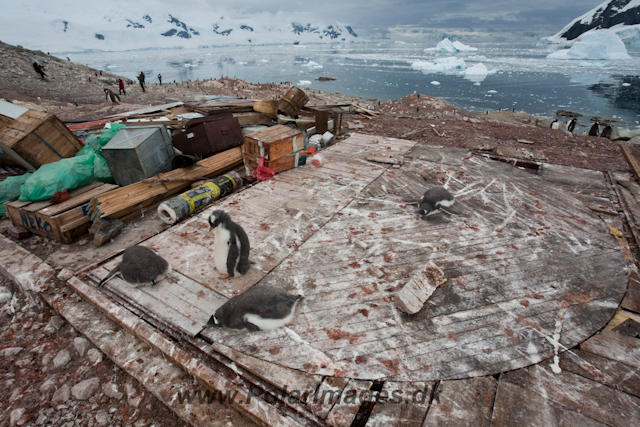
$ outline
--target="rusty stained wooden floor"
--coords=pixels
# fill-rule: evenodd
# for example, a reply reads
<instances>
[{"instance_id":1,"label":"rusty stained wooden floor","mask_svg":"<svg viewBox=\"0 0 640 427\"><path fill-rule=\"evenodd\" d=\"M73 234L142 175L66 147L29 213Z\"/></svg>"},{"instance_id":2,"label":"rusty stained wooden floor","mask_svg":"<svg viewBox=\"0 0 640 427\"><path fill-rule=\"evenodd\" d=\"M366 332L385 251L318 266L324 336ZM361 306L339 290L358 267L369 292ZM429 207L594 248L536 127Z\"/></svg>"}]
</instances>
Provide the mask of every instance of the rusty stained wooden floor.
<instances>
[{"instance_id":1,"label":"rusty stained wooden floor","mask_svg":"<svg viewBox=\"0 0 640 427\"><path fill-rule=\"evenodd\" d=\"M324 391L367 390L384 379L384 391L403 390L406 396L418 389L430 395L425 404L376 404L366 425L383 425L391 419L419 425L430 407L425 426L459 417L461 422L471 414L508 426L511 414L502 414L500 405L515 406L517 392L534 394L555 383L539 383L546 375L555 378L545 363L515 372L527 372L519 376L501 375L499 385L492 376L457 381L436 381L494 374L527 366L554 355L554 334L559 334L559 352L575 346L602 328L614 313L627 288L626 263L605 222L567 191L566 169L536 176L505 164L470 156L463 150L416 146L412 142L357 135L323 152L326 164L318 170L308 167L290 171L221 201L214 209L225 209L249 234L256 267L245 277L222 281L213 266L207 216L213 208L147 241L169 260L176 271L175 279L152 288L133 288L115 278L106 286L185 332L207 338L216 350L281 388ZM305 296L292 325L277 331L254 333L201 329L210 315L229 297L261 281ZM407 317L395 310L390 296L429 259L444 269L447 280L417 316ZM440 214L421 221L406 200L418 198L426 188L444 181L457 194L456 215ZM583 381L587 371L596 381L614 378L575 350L561 355L562 381ZM361 405L313 403L307 394L300 399L311 412L331 425L350 425ZM363 161L367 151L380 149L406 155L406 162L399 170ZM592 193L590 201L607 204L601 173L586 178L579 172L580 185ZM564 417L567 412L580 419L565 401L543 400L551 418ZM626 412L637 418L636 399L625 392L617 398ZM97 280L118 262L117 258L92 273ZM625 361L627 370L625 381L636 376L633 363ZM375 264L386 274L380 279L369 271ZM463 411L459 408L466 397L470 401ZM527 405L521 405L522 416L526 415ZM602 363L616 365L615 358Z\"/></svg>"}]
</instances>

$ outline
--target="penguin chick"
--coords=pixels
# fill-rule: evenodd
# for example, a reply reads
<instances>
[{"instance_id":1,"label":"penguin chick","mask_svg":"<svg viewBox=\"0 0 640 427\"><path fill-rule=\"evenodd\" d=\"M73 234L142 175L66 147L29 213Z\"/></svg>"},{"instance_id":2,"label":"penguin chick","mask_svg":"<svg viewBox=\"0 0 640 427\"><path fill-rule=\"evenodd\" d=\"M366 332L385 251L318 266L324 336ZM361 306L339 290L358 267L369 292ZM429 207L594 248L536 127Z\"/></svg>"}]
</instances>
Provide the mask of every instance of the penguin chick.
<instances>
[{"instance_id":1,"label":"penguin chick","mask_svg":"<svg viewBox=\"0 0 640 427\"><path fill-rule=\"evenodd\" d=\"M114 276L118 274L127 282L133 285L146 284L154 285L159 281L165 278L171 270L169 263L159 255L155 250L142 246L134 246L124 250L121 263L113 269L110 272L98 285L98 288Z\"/></svg>"},{"instance_id":2,"label":"penguin chick","mask_svg":"<svg viewBox=\"0 0 640 427\"><path fill-rule=\"evenodd\" d=\"M591 136L598 136L599 134L599 123L597 122L595 122L590 129L588 135Z\"/></svg>"},{"instance_id":3,"label":"penguin chick","mask_svg":"<svg viewBox=\"0 0 640 427\"><path fill-rule=\"evenodd\" d=\"M600 135L600 137L611 139L612 135L612 128L610 125L606 125L603 129Z\"/></svg>"},{"instance_id":4,"label":"penguin chick","mask_svg":"<svg viewBox=\"0 0 640 427\"><path fill-rule=\"evenodd\" d=\"M211 228L215 233L214 244L214 261L216 269L223 274L221 278L233 277L236 273L241 274L245 274L249 269L251 264L249 260L250 248L250 243L247 234L239 225L232 221L228 214L221 210L215 210L210 216L208 220Z\"/></svg>"},{"instance_id":5,"label":"penguin chick","mask_svg":"<svg viewBox=\"0 0 640 427\"><path fill-rule=\"evenodd\" d=\"M250 331L269 330L281 327L291 322L295 312L296 305L301 301L303 297L286 293L267 285L259 285L251 288L243 293L232 298L216 310L215 314L211 316L207 324L209 326L239 329L245 328Z\"/></svg>"},{"instance_id":6,"label":"penguin chick","mask_svg":"<svg viewBox=\"0 0 640 427\"><path fill-rule=\"evenodd\" d=\"M455 200L453 195L448 190L443 187L433 187L426 191L419 201L419 213L423 218L436 213L440 207L447 207L452 206Z\"/></svg>"}]
</instances>

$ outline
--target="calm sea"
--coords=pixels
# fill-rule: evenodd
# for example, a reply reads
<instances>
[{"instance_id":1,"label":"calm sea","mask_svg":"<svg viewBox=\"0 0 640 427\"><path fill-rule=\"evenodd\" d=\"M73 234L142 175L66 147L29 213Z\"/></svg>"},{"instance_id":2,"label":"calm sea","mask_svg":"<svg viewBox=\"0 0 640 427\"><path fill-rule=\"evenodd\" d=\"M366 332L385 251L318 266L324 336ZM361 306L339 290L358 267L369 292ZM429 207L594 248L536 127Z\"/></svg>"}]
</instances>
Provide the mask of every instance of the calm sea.
<instances>
[{"instance_id":1,"label":"calm sea","mask_svg":"<svg viewBox=\"0 0 640 427\"><path fill-rule=\"evenodd\" d=\"M623 61L569 61L545 59L549 49L533 45L493 44L474 44L478 52L437 54L423 51L433 45L386 43L363 43L359 44L311 45L301 46L288 45L217 47L90 53L61 53L60 57L70 56L72 60L134 79L140 71L144 71L149 82L156 82L158 73L162 74L164 82L227 77L235 77L254 82L292 82L296 85L383 101L400 98L416 91L442 98L462 108L477 111L505 109L523 110L532 114L553 115L559 108L583 114L585 123L592 115L619 121L621 126L640 127L640 58ZM485 77L465 77L456 73L426 73L412 68L412 62L432 60L454 55L464 59L468 67L482 62L491 73ZM319 76L333 77L335 81L316 81Z\"/></svg>"}]
</instances>

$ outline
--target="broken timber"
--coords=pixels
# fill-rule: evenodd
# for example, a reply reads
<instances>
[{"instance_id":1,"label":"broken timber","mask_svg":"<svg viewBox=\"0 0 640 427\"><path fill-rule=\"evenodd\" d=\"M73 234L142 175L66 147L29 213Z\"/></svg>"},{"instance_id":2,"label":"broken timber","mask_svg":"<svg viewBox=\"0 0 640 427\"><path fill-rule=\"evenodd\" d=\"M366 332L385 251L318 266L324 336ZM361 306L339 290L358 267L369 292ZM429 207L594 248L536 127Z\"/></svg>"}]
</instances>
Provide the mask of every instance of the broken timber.
<instances>
[{"instance_id":1,"label":"broken timber","mask_svg":"<svg viewBox=\"0 0 640 427\"><path fill-rule=\"evenodd\" d=\"M163 201L189 188L190 182L205 178L211 178L234 169L242 164L242 156L241 147L236 147L198 162L194 165L157 175L155 179L164 180L160 182L138 182L109 192L98 196L91 200L89 211L93 220L105 217L123 220L130 219L158 206ZM170 178L172 181L163 181Z\"/></svg>"},{"instance_id":2,"label":"broken timber","mask_svg":"<svg viewBox=\"0 0 640 427\"><path fill-rule=\"evenodd\" d=\"M432 264L419 270L409 281L395 296L394 300L396 307L408 314L414 314L420 311L426 301L440 285L446 282L442 271L436 266Z\"/></svg>"}]
</instances>

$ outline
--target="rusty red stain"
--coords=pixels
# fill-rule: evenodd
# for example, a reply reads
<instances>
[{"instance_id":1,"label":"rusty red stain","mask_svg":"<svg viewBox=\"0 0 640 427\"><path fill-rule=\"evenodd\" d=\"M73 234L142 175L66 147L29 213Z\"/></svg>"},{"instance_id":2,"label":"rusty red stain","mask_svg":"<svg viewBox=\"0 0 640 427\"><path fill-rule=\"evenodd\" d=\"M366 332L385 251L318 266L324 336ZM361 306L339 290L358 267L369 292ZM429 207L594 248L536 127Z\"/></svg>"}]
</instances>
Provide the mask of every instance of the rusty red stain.
<instances>
[{"instance_id":1,"label":"rusty red stain","mask_svg":"<svg viewBox=\"0 0 640 427\"><path fill-rule=\"evenodd\" d=\"M269 225L265 223L261 223L260 226L260 230L265 231L269 230L270 228L270 226Z\"/></svg>"},{"instance_id":2,"label":"rusty red stain","mask_svg":"<svg viewBox=\"0 0 640 427\"><path fill-rule=\"evenodd\" d=\"M467 279L460 277L462 278L457 278L456 281L457 285L462 287L466 285L468 281L467 280Z\"/></svg>"},{"instance_id":3,"label":"rusty red stain","mask_svg":"<svg viewBox=\"0 0 640 427\"><path fill-rule=\"evenodd\" d=\"M438 409L446 416L450 416L451 412L452 414L452 409L450 406L444 405L438 405Z\"/></svg>"},{"instance_id":4,"label":"rusty red stain","mask_svg":"<svg viewBox=\"0 0 640 427\"><path fill-rule=\"evenodd\" d=\"M493 352L492 348L486 348L482 350L484 352L488 354Z\"/></svg>"},{"instance_id":5,"label":"rusty red stain","mask_svg":"<svg viewBox=\"0 0 640 427\"><path fill-rule=\"evenodd\" d=\"M393 231L393 228L385 227L386 228L383 228L382 227L381 232L385 233Z\"/></svg>"},{"instance_id":6,"label":"rusty red stain","mask_svg":"<svg viewBox=\"0 0 640 427\"><path fill-rule=\"evenodd\" d=\"M379 362L386 367L389 371L394 372L399 372L399 367L400 363L398 359L388 360L378 359Z\"/></svg>"},{"instance_id":7,"label":"rusty red stain","mask_svg":"<svg viewBox=\"0 0 640 427\"><path fill-rule=\"evenodd\" d=\"M351 335L351 334L345 331L340 330L336 329L326 329L327 328L324 329L330 339L335 340L345 339Z\"/></svg>"},{"instance_id":8,"label":"rusty red stain","mask_svg":"<svg viewBox=\"0 0 640 427\"><path fill-rule=\"evenodd\" d=\"M541 328L532 321L528 319L521 315L518 315L517 318L519 321L523 323L527 326L536 330L540 332L542 332Z\"/></svg>"},{"instance_id":9,"label":"rusty red stain","mask_svg":"<svg viewBox=\"0 0 640 427\"><path fill-rule=\"evenodd\" d=\"M351 263L348 265L355 269L359 268L360 267L362 266L357 262L355 261Z\"/></svg>"},{"instance_id":10,"label":"rusty red stain","mask_svg":"<svg viewBox=\"0 0 640 427\"><path fill-rule=\"evenodd\" d=\"M586 294L572 294L574 295L569 295L563 298L565 300L570 303L575 304L590 302L593 300Z\"/></svg>"},{"instance_id":11,"label":"rusty red stain","mask_svg":"<svg viewBox=\"0 0 640 427\"><path fill-rule=\"evenodd\" d=\"M378 216L380 216L377 213L373 212L372 211L369 215L370 218L374 219Z\"/></svg>"},{"instance_id":12,"label":"rusty red stain","mask_svg":"<svg viewBox=\"0 0 640 427\"><path fill-rule=\"evenodd\" d=\"M204 298L206 297L206 293L202 289L198 291L196 295L197 295L198 298Z\"/></svg>"},{"instance_id":13,"label":"rusty red stain","mask_svg":"<svg viewBox=\"0 0 640 427\"><path fill-rule=\"evenodd\" d=\"M592 375L598 377L604 378L604 375L601 373L589 363L580 363L579 366L583 369L588 372Z\"/></svg>"},{"instance_id":14,"label":"rusty red stain","mask_svg":"<svg viewBox=\"0 0 640 427\"><path fill-rule=\"evenodd\" d=\"M386 262L390 262L394 259L393 258L390 254L385 254L383 257L384 261Z\"/></svg>"},{"instance_id":15,"label":"rusty red stain","mask_svg":"<svg viewBox=\"0 0 640 427\"><path fill-rule=\"evenodd\" d=\"M478 254L477 253L476 258L483 259L487 258L487 256L483 254Z\"/></svg>"},{"instance_id":16,"label":"rusty red stain","mask_svg":"<svg viewBox=\"0 0 640 427\"><path fill-rule=\"evenodd\" d=\"M367 309L362 309L358 310L358 313L362 314L363 316L368 318L369 312Z\"/></svg>"},{"instance_id":17,"label":"rusty red stain","mask_svg":"<svg viewBox=\"0 0 640 427\"><path fill-rule=\"evenodd\" d=\"M459 342L459 338L455 335L452 333L450 332L446 334L446 337L450 340L457 342Z\"/></svg>"},{"instance_id":18,"label":"rusty red stain","mask_svg":"<svg viewBox=\"0 0 640 427\"><path fill-rule=\"evenodd\" d=\"M270 354L276 355L280 353L280 348L278 347L270 347L268 350Z\"/></svg>"},{"instance_id":19,"label":"rusty red stain","mask_svg":"<svg viewBox=\"0 0 640 427\"><path fill-rule=\"evenodd\" d=\"M372 290L365 286L360 286L364 295L370 295L374 292Z\"/></svg>"},{"instance_id":20,"label":"rusty red stain","mask_svg":"<svg viewBox=\"0 0 640 427\"><path fill-rule=\"evenodd\" d=\"M360 355L355 358L355 363L358 364L362 364L366 363L367 360L366 357Z\"/></svg>"},{"instance_id":21,"label":"rusty red stain","mask_svg":"<svg viewBox=\"0 0 640 427\"><path fill-rule=\"evenodd\" d=\"M523 300L519 302L522 306L527 307L529 306L529 302L527 300Z\"/></svg>"},{"instance_id":22,"label":"rusty red stain","mask_svg":"<svg viewBox=\"0 0 640 427\"><path fill-rule=\"evenodd\" d=\"M348 296L350 299L354 299L357 295L357 293L351 293L353 294L349 294Z\"/></svg>"}]
</instances>

